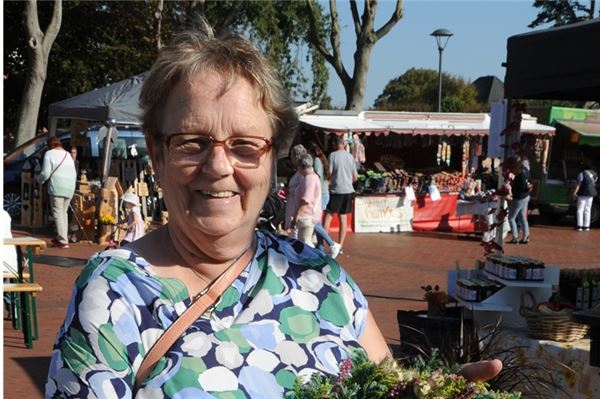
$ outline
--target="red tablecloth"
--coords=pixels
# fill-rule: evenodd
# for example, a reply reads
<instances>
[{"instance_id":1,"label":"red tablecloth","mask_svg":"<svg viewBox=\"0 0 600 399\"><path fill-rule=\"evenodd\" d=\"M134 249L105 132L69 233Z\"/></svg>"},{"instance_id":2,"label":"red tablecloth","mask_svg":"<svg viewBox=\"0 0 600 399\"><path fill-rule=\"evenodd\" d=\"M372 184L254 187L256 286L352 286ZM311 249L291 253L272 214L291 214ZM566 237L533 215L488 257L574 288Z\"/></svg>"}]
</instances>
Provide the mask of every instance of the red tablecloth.
<instances>
[{"instance_id":1,"label":"red tablecloth","mask_svg":"<svg viewBox=\"0 0 600 399\"><path fill-rule=\"evenodd\" d=\"M474 232L475 230L471 215L464 215L460 217L456 215L456 204L459 197L457 193L442 193L440 201L431 201L431 196L417 196L417 200L413 202L413 207L414 211L412 227L414 231L429 231L452 232Z\"/></svg>"}]
</instances>

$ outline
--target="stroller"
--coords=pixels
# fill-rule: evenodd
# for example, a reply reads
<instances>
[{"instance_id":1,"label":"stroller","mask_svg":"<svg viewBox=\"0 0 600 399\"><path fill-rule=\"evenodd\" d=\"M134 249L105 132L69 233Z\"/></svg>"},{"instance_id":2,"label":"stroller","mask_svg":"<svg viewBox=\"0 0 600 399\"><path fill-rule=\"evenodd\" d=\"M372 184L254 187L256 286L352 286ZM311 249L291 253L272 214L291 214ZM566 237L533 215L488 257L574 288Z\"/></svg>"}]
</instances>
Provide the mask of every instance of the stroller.
<instances>
[{"instance_id":1,"label":"stroller","mask_svg":"<svg viewBox=\"0 0 600 399\"><path fill-rule=\"evenodd\" d=\"M269 194L264 203L258 218L257 229L273 232L278 232L281 224L285 218L286 196L285 192L282 187L275 192Z\"/></svg>"}]
</instances>

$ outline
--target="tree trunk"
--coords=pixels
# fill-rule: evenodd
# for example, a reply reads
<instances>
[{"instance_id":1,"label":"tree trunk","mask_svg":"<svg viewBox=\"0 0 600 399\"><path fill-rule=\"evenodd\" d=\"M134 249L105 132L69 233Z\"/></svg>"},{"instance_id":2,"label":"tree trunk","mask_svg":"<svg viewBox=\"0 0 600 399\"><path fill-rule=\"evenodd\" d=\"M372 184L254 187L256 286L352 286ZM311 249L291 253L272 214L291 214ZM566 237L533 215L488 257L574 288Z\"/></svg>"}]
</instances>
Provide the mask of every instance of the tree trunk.
<instances>
[{"instance_id":1,"label":"tree trunk","mask_svg":"<svg viewBox=\"0 0 600 399\"><path fill-rule=\"evenodd\" d=\"M310 26L308 40L333 68L341 81L346 93L346 110L362 110L367 82L367 76L371 51L376 42L391 31L391 30L403 16L403 0L396 0L396 8L385 24L377 30L374 29L375 14L377 6L377 0L365 0L363 14L359 15L358 8L356 0L351 0L350 4L353 20L353 26L357 38L354 56L354 71L351 78L342 62L340 32L336 0L329 0L331 27L330 35L331 53L326 47L322 39L319 35L316 15L317 11L315 0L306 0Z\"/></svg>"},{"instance_id":2,"label":"tree trunk","mask_svg":"<svg viewBox=\"0 0 600 399\"><path fill-rule=\"evenodd\" d=\"M374 43L364 43L358 47L355 56L355 63L353 76L351 80L349 90L346 90L347 96L345 110L363 110L364 98L366 94L367 77L368 73L370 57Z\"/></svg>"},{"instance_id":3,"label":"tree trunk","mask_svg":"<svg viewBox=\"0 0 600 399\"><path fill-rule=\"evenodd\" d=\"M52 18L45 32L41 31L39 24L37 9L37 4L35 0L29 0L25 7L25 20L26 30L29 38L28 43L28 52L29 62L26 80L19 113L19 120L16 133L16 146L34 137L36 133L38 117L42 93L46 78L48 60L51 48L59 32L62 18L62 0L55 0Z\"/></svg>"}]
</instances>

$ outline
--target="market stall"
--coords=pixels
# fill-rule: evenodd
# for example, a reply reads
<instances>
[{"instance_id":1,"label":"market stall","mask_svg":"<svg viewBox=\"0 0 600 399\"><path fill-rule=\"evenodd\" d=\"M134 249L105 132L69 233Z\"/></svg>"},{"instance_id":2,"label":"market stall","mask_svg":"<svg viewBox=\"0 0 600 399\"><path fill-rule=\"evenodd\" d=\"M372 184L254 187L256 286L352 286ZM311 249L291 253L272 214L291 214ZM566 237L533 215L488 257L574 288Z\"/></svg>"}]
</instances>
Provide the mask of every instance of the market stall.
<instances>
[{"instance_id":1,"label":"market stall","mask_svg":"<svg viewBox=\"0 0 600 399\"><path fill-rule=\"evenodd\" d=\"M471 214L457 214L457 202L462 198L461 192L475 180L475 173L482 171L482 161L486 156L486 146L491 122L489 114L446 113L320 111L301 116L301 142L315 141L326 149L330 134L344 135L348 144L347 149L354 157L360 169L359 180L356 185L358 208L355 202L354 231L404 231L483 232L487 229ZM375 225L365 210L384 203L383 208L378 207L378 212L391 215L392 209L403 209L402 218L412 217L411 223L384 221ZM538 119L525 115L522 130L536 139L543 138L553 134L554 128L536 123ZM494 188L496 183L493 177L493 164L487 164L489 181L479 182L479 189ZM368 202L365 198L383 196L401 198L394 201L403 205L390 206L390 200L375 199ZM371 205L367 208L363 205L366 201ZM407 212L407 207L412 207L412 212Z\"/></svg>"}]
</instances>

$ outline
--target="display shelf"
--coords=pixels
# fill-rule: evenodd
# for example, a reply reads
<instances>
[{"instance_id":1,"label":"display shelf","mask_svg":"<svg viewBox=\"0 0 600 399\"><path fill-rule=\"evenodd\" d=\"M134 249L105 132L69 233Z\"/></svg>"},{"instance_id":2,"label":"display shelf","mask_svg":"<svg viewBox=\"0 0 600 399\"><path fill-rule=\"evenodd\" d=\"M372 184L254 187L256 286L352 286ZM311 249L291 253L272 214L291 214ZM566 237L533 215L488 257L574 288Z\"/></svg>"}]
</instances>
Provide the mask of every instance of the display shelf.
<instances>
[{"instance_id":1,"label":"display shelf","mask_svg":"<svg viewBox=\"0 0 600 399\"><path fill-rule=\"evenodd\" d=\"M475 311L481 311L504 312L513 312L513 307L508 305L501 304L495 303L490 303L485 301L479 302L472 302L463 300L457 297L456 300L460 305L470 310Z\"/></svg>"},{"instance_id":2,"label":"display shelf","mask_svg":"<svg viewBox=\"0 0 600 399\"><path fill-rule=\"evenodd\" d=\"M505 286L481 302L474 302L464 301L456 296L456 283L458 276L456 271L448 271L448 293L454 297L464 310L470 311L475 321L480 325L494 324L499 323L503 326L516 327L526 327L526 322L519 312L521 305L521 298L524 292L530 291L537 302L547 301L552 293L552 285L559 285L559 267L547 266L544 271L544 281L522 281L506 280L486 272L475 270L460 270L460 278L479 277L484 276L501 283Z\"/></svg>"},{"instance_id":3,"label":"display shelf","mask_svg":"<svg viewBox=\"0 0 600 399\"><path fill-rule=\"evenodd\" d=\"M503 284L508 287L534 288L538 288L551 287L552 283L547 280L543 281L521 280L507 280L497 276L487 271L483 271L484 275L489 278L493 280L497 281Z\"/></svg>"}]
</instances>

